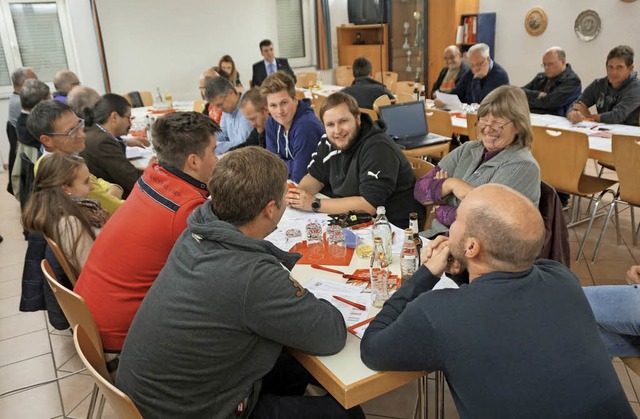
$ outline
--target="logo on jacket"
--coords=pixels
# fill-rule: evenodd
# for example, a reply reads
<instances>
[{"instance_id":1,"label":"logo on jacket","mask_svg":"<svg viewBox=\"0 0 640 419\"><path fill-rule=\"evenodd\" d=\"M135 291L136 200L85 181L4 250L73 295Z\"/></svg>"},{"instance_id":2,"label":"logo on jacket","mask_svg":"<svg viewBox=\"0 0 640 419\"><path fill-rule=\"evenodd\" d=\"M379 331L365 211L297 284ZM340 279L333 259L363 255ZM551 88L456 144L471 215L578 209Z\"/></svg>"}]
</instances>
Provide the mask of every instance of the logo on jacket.
<instances>
[{"instance_id":1,"label":"logo on jacket","mask_svg":"<svg viewBox=\"0 0 640 419\"><path fill-rule=\"evenodd\" d=\"M380 169L378 172L374 173L370 171L368 171L367 175L371 176L372 177L376 177L374 178L378 179L378 176L380 172Z\"/></svg>"},{"instance_id":2,"label":"logo on jacket","mask_svg":"<svg viewBox=\"0 0 640 419\"><path fill-rule=\"evenodd\" d=\"M299 298L303 296L305 293L306 289L296 280L291 276L289 276L289 279L298 290L297 290L295 295Z\"/></svg>"}]
</instances>

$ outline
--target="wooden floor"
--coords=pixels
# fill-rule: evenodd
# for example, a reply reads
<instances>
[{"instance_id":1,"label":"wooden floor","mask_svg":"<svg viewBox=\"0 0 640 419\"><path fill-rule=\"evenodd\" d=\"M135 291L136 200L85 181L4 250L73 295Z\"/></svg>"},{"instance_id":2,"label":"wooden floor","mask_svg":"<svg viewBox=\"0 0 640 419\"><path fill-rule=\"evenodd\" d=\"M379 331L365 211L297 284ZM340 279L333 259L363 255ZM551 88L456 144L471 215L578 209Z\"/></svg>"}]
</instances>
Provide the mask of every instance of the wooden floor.
<instances>
[{"instance_id":1,"label":"wooden floor","mask_svg":"<svg viewBox=\"0 0 640 419\"><path fill-rule=\"evenodd\" d=\"M69 331L51 331L44 312L20 313L18 307L21 290L21 276L26 246L19 220L19 206L16 200L6 192L7 174L3 172L0 176L0 233L5 239L0 245L0 395L15 389L69 374L80 370L82 366L75 352ZM66 417L85 418L93 382L87 373L81 373L56 382L6 396L0 396L0 417L7 418L37 419ZM631 245L630 211L626 210L620 219L625 243L616 245L615 229L611 225L598 260L593 264L582 258L577 262L572 262L572 268L584 286L611 284L625 284L624 275L631 264L640 264L640 246ZM362 405L369 418L411 418L415 408L417 388L415 383ZM619 360L614 359L613 364L636 414L640 414L640 377L627 370ZM585 228L583 224L570 230L570 237L573 255L577 252L578 240L582 238ZM586 253L590 259L602 221L598 220L589 239ZM447 392L445 413L447 418L458 418L457 412ZM103 418L116 418L107 406ZM430 391L434 388L431 380Z\"/></svg>"}]
</instances>

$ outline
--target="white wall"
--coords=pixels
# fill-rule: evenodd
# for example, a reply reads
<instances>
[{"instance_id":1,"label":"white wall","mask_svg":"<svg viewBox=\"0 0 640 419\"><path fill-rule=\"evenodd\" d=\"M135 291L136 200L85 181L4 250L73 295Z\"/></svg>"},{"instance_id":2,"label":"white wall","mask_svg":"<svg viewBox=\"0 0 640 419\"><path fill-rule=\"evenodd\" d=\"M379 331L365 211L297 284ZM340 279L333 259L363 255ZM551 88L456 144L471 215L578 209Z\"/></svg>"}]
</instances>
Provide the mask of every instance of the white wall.
<instances>
[{"instance_id":1,"label":"white wall","mask_svg":"<svg viewBox=\"0 0 640 419\"><path fill-rule=\"evenodd\" d=\"M635 62L640 64L640 26L637 22L640 15L640 2L628 3L617 0L538 0L534 2L524 2L509 0L480 0L480 12L497 12L495 52L496 61L506 68L512 84L523 85L530 81L536 73L542 71L540 67L544 51L549 47L556 45L563 47L567 54L567 60L583 81L583 88L596 78L604 77L606 56L610 49L617 45L628 44L633 48L636 54ZM601 18L602 26L599 36L590 42L584 42L578 39L574 31L574 22L579 13L588 9L596 11ZM541 36L531 37L525 30L524 19L529 9L535 6L542 7L547 14L548 24L545 32Z\"/></svg>"}]
</instances>

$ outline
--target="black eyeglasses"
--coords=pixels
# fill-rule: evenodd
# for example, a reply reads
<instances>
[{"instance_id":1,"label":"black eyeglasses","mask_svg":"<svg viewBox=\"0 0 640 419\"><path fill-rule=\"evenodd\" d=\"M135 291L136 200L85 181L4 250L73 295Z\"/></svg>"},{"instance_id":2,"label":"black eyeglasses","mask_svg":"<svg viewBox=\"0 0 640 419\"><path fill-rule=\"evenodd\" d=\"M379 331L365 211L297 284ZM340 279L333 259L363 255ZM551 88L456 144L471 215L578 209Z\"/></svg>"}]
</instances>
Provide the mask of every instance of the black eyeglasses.
<instances>
[{"instance_id":1,"label":"black eyeglasses","mask_svg":"<svg viewBox=\"0 0 640 419\"><path fill-rule=\"evenodd\" d=\"M83 131L85 127L85 123L84 119L80 118L78 118L78 124L69 131L70 132L64 133L44 133L45 135L54 136L66 136L71 137L73 138L77 136L79 132Z\"/></svg>"}]
</instances>

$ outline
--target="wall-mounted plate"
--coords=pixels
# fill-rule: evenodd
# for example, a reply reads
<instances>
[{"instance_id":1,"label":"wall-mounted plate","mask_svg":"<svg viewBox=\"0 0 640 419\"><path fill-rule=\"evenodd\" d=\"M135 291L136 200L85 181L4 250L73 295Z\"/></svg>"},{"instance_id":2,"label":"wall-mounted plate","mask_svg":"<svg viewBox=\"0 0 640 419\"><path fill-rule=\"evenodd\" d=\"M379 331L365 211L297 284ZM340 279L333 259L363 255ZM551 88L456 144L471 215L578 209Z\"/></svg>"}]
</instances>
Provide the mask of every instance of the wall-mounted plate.
<instances>
[{"instance_id":1,"label":"wall-mounted plate","mask_svg":"<svg viewBox=\"0 0 640 419\"><path fill-rule=\"evenodd\" d=\"M578 15L575 21L574 29L577 36L581 41L589 42L597 37L601 29L601 21L599 16L594 10L585 10Z\"/></svg>"},{"instance_id":2,"label":"wall-mounted plate","mask_svg":"<svg viewBox=\"0 0 640 419\"><path fill-rule=\"evenodd\" d=\"M530 35L534 36L538 36L542 34L546 29L548 20L545 11L539 7L535 7L530 9L525 17L525 28Z\"/></svg>"}]
</instances>

